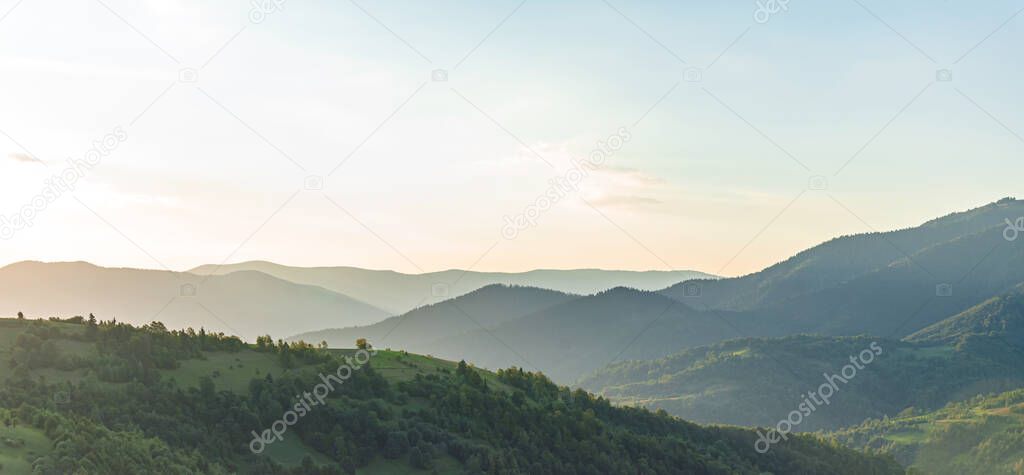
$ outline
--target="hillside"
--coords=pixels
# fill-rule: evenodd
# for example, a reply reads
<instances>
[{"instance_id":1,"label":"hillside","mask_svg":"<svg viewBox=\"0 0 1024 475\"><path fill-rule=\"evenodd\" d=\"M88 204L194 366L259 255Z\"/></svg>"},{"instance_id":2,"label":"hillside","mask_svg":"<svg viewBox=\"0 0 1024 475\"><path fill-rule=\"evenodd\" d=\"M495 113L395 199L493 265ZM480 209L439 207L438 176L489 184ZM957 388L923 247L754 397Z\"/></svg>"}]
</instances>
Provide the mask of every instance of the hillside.
<instances>
[{"instance_id":1,"label":"hillside","mask_svg":"<svg viewBox=\"0 0 1024 475\"><path fill-rule=\"evenodd\" d=\"M661 291L665 295L691 303L700 308L747 310L762 306L780 304L796 297L834 287L873 271L877 271L904 260L934 246L996 227L1005 227L1004 219L1013 220L1024 214L1024 201L1007 198L994 203L931 220L917 227L886 232L874 232L836 238L801 252L792 257L758 272L741 277L698 282L702 290L699 296L688 295L682 282ZM938 277L959 278L960 275Z\"/></svg>"},{"instance_id":2,"label":"hillside","mask_svg":"<svg viewBox=\"0 0 1024 475\"><path fill-rule=\"evenodd\" d=\"M864 333L889 337L902 337L970 308L978 303L1005 292L1024 281L1024 247L1003 239L1004 226L995 226L985 231L960 237L918 252L912 256L833 287L753 311L765 318L805 332L833 335L848 335ZM942 295L938 289L940 284L950 284L950 292Z\"/></svg>"},{"instance_id":3,"label":"hillside","mask_svg":"<svg viewBox=\"0 0 1024 475\"><path fill-rule=\"evenodd\" d=\"M808 391L817 390L825 383L824 374L839 374L853 357L877 344L876 356L846 384L839 384L831 403L821 407L803 421L797 430L833 429L859 423L868 418L892 416L910 406L935 409L949 402L987 392L1008 390L1024 385L1024 354L984 341L974 341L957 347L910 343L869 337L824 337L804 335L771 339L739 339L683 351L665 358L649 361L632 361L615 364L594 373L580 382L581 387L623 405L638 405L652 409L663 409L673 415L703 423L720 423L753 426L773 426L804 402Z\"/></svg>"},{"instance_id":4,"label":"hillside","mask_svg":"<svg viewBox=\"0 0 1024 475\"><path fill-rule=\"evenodd\" d=\"M893 460L841 448L807 435L791 438L763 456L752 449L757 434L745 429L704 427L642 410L612 407L606 400L556 386L541 375L514 369L491 374L468 366L404 353L322 349L300 344L278 345L263 339L253 346L227 336L168 331L160 323L141 328L107 322L57 322L0 320L0 358L5 360L0 378L0 418L8 428L0 448L0 462L45 473L278 473L282 474L391 473L527 473L548 474L721 473L894 474L903 472ZM335 382L322 376L344 373L338 369L352 368Z\"/></svg>"},{"instance_id":5,"label":"hillside","mask_svg":"<svg viewBox=\"0 0 1024 475\"><path fill-rule=\"evenodd\" d=\"M649 290L661 289L680 281L696 278L714 279L711 275L694 271L626 271L591 269L563 270L539 270L517 273L463 271L457 269L419 274L407 274L391 271L362 269L351 267L291 267L263 261L254 261L220 266L204 265L189 271L198 275L227 274L243 270L254 270L300 284L314 285L347 295L396 314L404 313L423 305L432 304L463 295L483 287L496 284L542 288L570 294L587 295L620 286Z\"/></svg>"},{"instance_id":6,"label":"hillside","mask_svg":"<svg viewBox=\"0 0 1024 475\"><path fill-rule=\"evenodd\" d=\"M103 319L113 319L138 324L159 320L174 328L200 328L236 334L250 340L261 334L288 334L317 329L373 323L389 316L386 312L350 297L318 287L296 284L257 272L242 272L206 278L190 274L165 271L100 267L85 263L55 263L23 262L0 268L0 316L13 316L19 312L34 317L66 317L92 313Z\"/></svg>"},{"instance_id":7,"label":"hillside","mask_svg":"<svg viewBox=\"0 0 1024 475\"><path fill-rule=\"evenodd\" d=\"M1024 349L1024 283L1009 292L990 299L949 318L927 327L907 337L907 341L932 342L950 344L957 344L972 335L997 337L1010 344Z\"/></svg>"},{"instance_id":8,"label":"hillside","mask_svg":"<svg viewBox=\"0 0 1024 475\"><path fill-rule=\"evenodd\" d=\"M867 421L857 426L829 434L843 444L869 449L873 452L892 455L903 464L911 468L911 473L924 473L940 475L1024 474L1024 390L1015 390L1007 393L975 397L967 401L951 404L932 413L910 408L894 418Z\"/></svg>"},{"instance_id":9,"label":"hillside","mask_svg":"<svg viewBox=\"0 0 1024 475\"><path fill-rule=\"evenodd\" d=\"M983 301L1008 291L1024 280L1024 248L1003 238L1004 218L1024 213L1024 201L1004 200L980 208L931 221L917 228L889 233L878 233L842 238L811 249L781 264L743 278L684 284L701 290L697 296L684 296L683 284L661 292L697 309L742 307L750 326L741 327L746 336L805 333L832 335L870 334L890 338L900 338L959 313ZM747 284L757 289L757 299L741 304ZM730 304L718 299L722 292L740 297ZM902 250L895 258L876 249L884 247ZM820 266L830 269L814 279L812 270ZM858 270L831 276L837 269ZM779 289L789 287L800 291L779 293ZM949 292L939 292L947 284Z\"/></svg>"},{"instance_id":10,"label":"hillside","mask_svg":"<svg viewBox=\"0 0 1024 475\"><path fill-rule=\"evenodd\" d=\"M735 325L744 325L739 316L726 312L699 312L656 293L624 288L616 288L594 295L575 299L490 328L439 340L426 347L429 353L455 359L465 359L486 368L498 368L516 365L537 368L560 383L572 383L581 376L617 360L655 358L688 346L694 346L737 337Z\"/></svg>"},{"instance_id":11,"label":"hillside","mask_svg":"<svg viewBox=\"0 0 1024 475\"><path fill-rule=\"evenodd\" d=\"M327 342L330 347L350 346L359 338L366 338L379 347L393 347L415 352L423 352L432 348L433 343L441 339L501 324L536 312L548 307L578 298L577 296L544 289L493 284L449 300L421 307L399 316L389 318L373 325L340 329L332 329L305 333L291 337L288 341Z\"/></svg>"}]
</instances>

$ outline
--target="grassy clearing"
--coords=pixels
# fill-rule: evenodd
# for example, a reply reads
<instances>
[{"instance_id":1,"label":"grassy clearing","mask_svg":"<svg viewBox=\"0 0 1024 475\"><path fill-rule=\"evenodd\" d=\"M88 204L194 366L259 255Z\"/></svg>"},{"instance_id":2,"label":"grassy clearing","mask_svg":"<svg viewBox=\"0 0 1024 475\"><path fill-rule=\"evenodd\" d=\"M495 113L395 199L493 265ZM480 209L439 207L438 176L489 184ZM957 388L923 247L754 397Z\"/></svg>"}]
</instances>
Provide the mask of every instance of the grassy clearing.
<instances>
[{"instance_id":1,"label":"grassy clearing","mask_svg":"<svg viewBox=\"0 0 1024 475\"><path fill-rule=\"evenodd\" d=\"M16 429L0 428L0 474L17 474L32 473L31 461L39 456L48 454L52 449L52 443L41 431L26 427L20 427Z\"/></svg>"},{"instance_id":2,"label":"grassy clearing","mask_svg":"<svg viewBox=\"0 0 1024 475\"><path fill-rule=\"evenodd\" d=\"M429 374L444 370L453 371L457 368L457 364L453 362L400 352L392 351L378 351L376 355L371 358L370 365L386 379L393 383L410 380L414 378L416 374Z\"/></svg>"},{"instance_id":3,"label":"grassy clearing","mask_svg":"<svg viewBox=\"0 0 1024 475\"><path fill-rule=\"evenodd\" d=\"M376 355L371 358L370 365L392 384L399 382L411 380L418 374L428 375L443 371L455 372L459 363L451 361L399 351L378 350ZM512 392L512 388L500 382L495 373L483 370L480 374L492 389L508 392ZM332 350L344 354L354 353L355 350Z\"/></svg>"},{"instance_id":4,"label":"grassy clearing","mask_svg":"<svg viewBox=\"0 0 1024 475\"><path fill-rule=\"evenodd\" d=\"M899 444L910 445L922 443L927 439L927 435L924 431L916 430L906 430L902 431L894 432L885 436L886 439Z\"/></svg>"},{"instance_id":5,"label":"grassy clearing","mask_svg":"<svg viewBox=\"0 0 1024 475\"><path fill-rule=\"evenodd\" d=\"M179 368L165 371L165 376L175 381L183 387L198 387L202 377L207 376L213 380L217 389L242 394L247 393L250 381L255 378L264 378L268 373L276 378L283 374L285 370L276 357L272 355L251 350L245 350L237 352L207 352L204 359L193 359L182 361Z\"/></svg>"},{"instance_id":6,"label":"grassy clearing","mask_svg":"<svg viewBox=\"0 0 1024 475\"><path fill-rule=\"evenodd\" d=\"M903 465L929 474L984 475L995 473L1024 473L1024 410L1020 401L1024 398L1024 390L1018 390L996 395L980 396L964 401L952 403L937 411L882 420L867 421L860 426L841 430L835 433L855 446L879 447L895 456Z\"/></svg>"}]
</instances>

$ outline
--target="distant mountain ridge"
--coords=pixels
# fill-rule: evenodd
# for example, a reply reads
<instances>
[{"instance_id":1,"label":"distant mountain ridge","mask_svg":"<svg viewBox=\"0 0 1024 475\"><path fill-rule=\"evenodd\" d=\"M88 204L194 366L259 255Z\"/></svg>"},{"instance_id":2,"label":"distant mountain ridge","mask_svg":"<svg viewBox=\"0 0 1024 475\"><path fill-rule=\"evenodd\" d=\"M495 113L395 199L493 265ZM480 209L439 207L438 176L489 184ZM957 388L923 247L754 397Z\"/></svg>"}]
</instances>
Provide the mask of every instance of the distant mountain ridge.
<instances>
[{"instance_id":1,"label":"distant mountain ridge","mask_svg":"<svg viewBox=\"0 0 1024 475\"><path fill-rule=\"evenodd\" d=\"M593 295L570 300L484 330L480 329L434 342L429 350L435 354L474 362L484 367L495 368L512 365L527 367L534 366L557 381L573 382L580 376L619 359L656 358L669 349L737 337L729 322L722 319L734 320L737 316L727 312L728 318L720 313L701 312L653 292L619 287Z\"/></svg>"},{"instance_id":2,"label":"distant mountain ridge","mask_svg":"<svg viewBox=\"0 0 1024 475\"><path fill-rule=\"evenodd\" d=\"M101 267L82 262L50 263L27 261L0 267L0 315L14 316L18 311L34 317L87 315L91 312L104 319L115 319L141 325L158 319L171 328L191 327L236 334L250 340L264 333L285 334L326 327L357 325L375 322L388 317L388 312L342 294L318 287L298 284L257 272L240 272L206 278L191 274L172 271Z\"/></svg>"},{"instance_id":3,"label":"distant mountain ridge","mask_svg":"<svg viewBox=\"0 0 1024 475\"><path fill-rule=\"evenodd\" d=\"M544 269L515 273L464 271L456 269L419 274L407 274L386 270L373 270L350 267L291 267L264 261L251 261L235 264L198 266L189 272L201 275L226 274L241 270L255 270L295 283L318 286L353 297L398 315L420 307L463 295L492 284L500 284L540 288L581 295L591 294L619 286L624 286L647 290L661 289L680 281L698 278L715 279L712 275L695 271L629 271L588 269L562 270Z\"/></svg>"},{"instance_id":4,"label":"distant mountain ridge","mask_svg":"<svg viewBox=\"0 0 1024 475\"><path fill-rule=\"evenodd\" d=\"M101 318L116 318L139 325L160 319L171 328L191 327L237 334L249 340L264 334L293 335L333 328L376 326L359 330L360 335L384 336L375 329L390 328L392 313L343 293L315 285L298 283L256 270L237 270L209 275L161 270L103 267L84 262L46 262L24 261L0 268L0 315L14 316L17 312L46 317L95 314ZM486 325L501 323L504 318L520 317L555 303L560 303L579 297L567 293L517 285L488 284L472 291L474 296L456 302ZM428 329L414 324L393 334L395 344L408 345L413 335L420 339L445 331L444 337L480 328L463 316L450 313L449 325L437 320ZM637 283L649 277L656 283L677 274L618 271L535 271L518 276L562 275L567 279L578 275L584 280L576 286L586 287L598 280L629 276ZM409 290L418 292L417 314L440 314L434 304L422 303L430 299L444 301L448 286L437 289L425 286L429 299L425 299L419 287ZM413 275L423 284L439 275L455 281L462 271L448 271L425 277ZM351 346L353 338L334 339L328 331L323 337L302 335L317 342L325 339ZM470 272L464 280L476 279ZM396 275L389 271L369 271ZM466 328L458 326L467 323L473 326Z\"/></svg>"},{"instance_id":5,"label":"distant mountain ridge","mask_svg":"<svg viewBox=\"0 0 1024 475\"><path fill-rule=\"evenodd\" d=\"M436 340L493 326L516 319L548 307L578 298L577 296L540 288L492 284L461 296L438 303L427 305L368 326L323 330L295 335L287 340L314 342L326 341L332 347L352 346L357 338L366 338L378 347L391 347L414 351L434 349Z\"/></svg>"},{"instance_id":6,"label":"distant mountain ridge","mask_svg":"<svg viewBox=\"0 0 1024 475\"><path fill-rule=\"evenodd\" d=\"M326 342L333 347L349 345L358 338L366 338L375 345L418 352L455 360L464 359L482 367L495 368L514 366L541 370L557 381L568 383L615 360L657 358L680 347L701 345L741 336L736 330L736 325L749 326L744 320L747 316L733 312L701 312L654 292L621 287L586 296L575 296L542 289L493 285L454 299L424 307L370 326L320 331L296 335L290 340L302 340L312 343Z\"/></svg>"}]
</instances>

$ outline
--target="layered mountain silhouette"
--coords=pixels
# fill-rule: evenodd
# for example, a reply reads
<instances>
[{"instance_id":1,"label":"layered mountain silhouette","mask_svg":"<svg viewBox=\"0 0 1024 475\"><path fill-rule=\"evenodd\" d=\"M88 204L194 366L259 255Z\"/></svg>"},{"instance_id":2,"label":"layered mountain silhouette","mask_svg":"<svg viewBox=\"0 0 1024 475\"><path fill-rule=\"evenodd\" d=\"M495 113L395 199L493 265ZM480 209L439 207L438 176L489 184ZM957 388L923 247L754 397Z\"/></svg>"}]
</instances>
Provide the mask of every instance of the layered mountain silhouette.
<instances>
[{"instance_id":1,"label":"layered mountain silhouette","mask_svg":"<svg viewBox=\"0 0 1024 475\"><path fill-rule=\"evenodd\" d=\"M1005 239L1006 221L1024 215L1024 201L1006 199L965 212L956 213L904 230L848 236L831 240L757 273L739 278L685 281L657 292L619 288L571 299L517 318L500 318L491 327L484 323L488 304L480 303L481 312L464 312L455 307L438 306L434 312L470 320L470 325L440 338L437 332L404 337L401 343L417 350L450 358L463 358L485 367L498 368L512 365L541 370L557 381L570 384L584 374L620 360L659 358L685 349L743 337L776 337L804 333L836 336L864 334L897 340L1005 292L1024 281L1024 244ZM345 340L326 339L329 344L348 344L361 330L338 332ZM510 289L495 288L491 298ZM410 314L410 321L422 317Z\"/></svg>"},{"instance_id":2,"label":"layered mountain silhouette","mask_svg":"<svg viewBox=\"0 0 1024 475\"><path fill-rule=\"evenodd\" d=\"M929 411L977 395L1013 389L1024 383L1024 283L1006 292L916 332L901 341L871 337L833 337L804 335L779 338L739 339L685 350L661 359L618 363L594 372L579 382L580 386L621 403L663 409L677 416L698 421L746 425L771 425L801 402L801 392L817 388L825 373L836 373L854 355L876 341L884 350L878 361L843 388L832 405L815 413L800 430L834 429L872 418L892 417L908 407Z\"/></svg>"},{"instance_id":3,"label":"layered mountain silhouette","mask_svg":"<svg viewBox=\"0 0 1024 475\"><path fill-rule=\"evenodd\" d=\"M375 347L405 350L492 369L516 367L543 372L557 382L576 385L620 405L637 405L704 423L771 426L788 417L832 375L841 374L853 357L878 346L877 358L834 390L829 403L820 404L795 431L834 430L873 418L881 420L858 428L873 437L889 417L911 425L916 414L985 394L1016 389L1024 385L1024 241L1006 230L1024 214L1024 202L1009 198L968 211L947 215L913 228L840 237L814 247L759 272L736 278L713 279L696 273L638 273L590 270L533 272L510 274L451 271L417 275L349 268L294 268L263 262L201 267L189 272L102 268L90 264L24 262L0 268L0 316L23 312L31 317L95 315L140 324L161 320L169 328L201 327L253 339L258 335L296 335L290 339L347 349L364 337ZM422 386L410 400L420 405L424 390L453 373L435 367L428 375L410 376L409 354L398 350L390 363L379 368L404 382ZM526 380L536 376L514 369L495 376L523 383L522 392L545 390L555 412L569 407L563 396L584 393L545 389ZM470 377L469 365L452 363L471 386L506 394L482 379ZM282 361L291 361L291 351L330 354L309 345L281 345ZM511 395L508 407L529 407L527 397ZM883 437L903 437L903 432L886 431ZM86 325L79 318L64 323Z\"/></svg>"},{"instance_id":4,"label":"layered mountain silhouette","mask_svg":"<svg viewBox=\"0 0 1024 475\"><path fill-rule=\"evenodd\" d=\"M621 359L643 359L663 356L668 349L695 345L736 337L735 321L740 317L729 312L700 312L656 293L620 287L593 295L575 299L487 329L480 329L434 342L428 350L444 357L464 359L485 367L500 367L512 365L542 371L554 380L570 383L582 375Z\"/></svg>"},{"instance_id":5,"label":"layered mountain silhouette","mask_svg":"<svg viewBox=\"0 0 1024 475\"><path fill-rule=\"evenodd\" d=\"M261 262L201 267L190 273L101 268L82 263L62 264L20 263L0 270L3 297L11 308L0 307L0 312L63 316L92 312L142 323L160 318L170 327L199 326L238 333L247 338L263 333L296 335L295 339L349 347L356 338L368 338L373 344L468 361L487 368L515 366L541 370L560 383L571 383L588 373L622 360L656 359L692 348L743 337L778 337L802 333L835 336L864 334L898 340L1008 291L1024 281L1024 244L1005 239L1006 222L1024 215L1024 202L1008 198L982 207L932 220L914 228L836 238L761 271L740 278L687 280L655 291L635 289L693 273L638 273L611 271L538 271L515 274L450 271L417 275L349 268L296 268ZM56 296L39 290L32 279L47 279L50 287L64 290ZM195 297L182 294L181 285L202 282ZM392 309L414 308L388 320Z\"/></svg>"},{"instance_id":6,"label":"layered mountain silhouette","mask_svg":"<svg viewBox=\"0 0 1024 475\"><path fill-rule=\"evenodd\" d=\"M516 366L542 371L557 381L572 382L580 375L599 368L618 359L660 357L669 348L696 345L738 337L735 326L739 316L731 312L698 312L678 302L653 292L619 287L593 295L580 297L542 289L494 285L454 299L425 307L371 326L306 333L291 339L317 343L325 340L329 346L350 346L358 338L366 338L377 346L405 349L455 360L463 359L488 368Z\"/></svg>"},{"instance_id":7,"label":"layered mountain silhouette","mask_svg":"<svg viewBox=\"0 0 1024 475\"><path fill-rule=\"evenodd\" d=\"M332 347L342 347L353 346L357 338L366 338L379 347L393 347L411 351L432 350L438 346L434 342L451 336L472 332L520 318L545 308L579 298L577 296L544 289L493 284L450 300L425 306L371 325L351 328L331 329L300 334L288 339L315 342L325 341Z\"/></svg>"},{"instance_id":8,"label":"layered mountain silhouette","mask_svg":"<svg viewBox=\"0 0 1024 475\"><path fill-rule=\"evenodd\" d=\"M378 321L389 316L385 311L350 297L315 286L300 285L257 272L240 272L206 278L192 274L166 271L100 267L83 262L61 263L22 262L0 268L0 315L12 316L18 312L34 317L63 317L93 313L100 319L113 319L138 324L161 321L171 328L193 327L239 335L250 340L264 333L281 335L327 327L365 324Z\"/></svg>"},{"instance_id":9,"label":"layered mountain silhouette","mask_svg":"<svg viewBox=\"0 0 1024 475\"><path fill-rule=\"evenodd\" d=\"M399 303L388 305L389 309L413 305L428 313L438 312L423 302L445 300L445 295L458 294L462 289L485 290L464 303L474 314L484 314L483 321L487 326L502 322L502 311L518 318L550 304L574 298L562 292L533 289L529 291L486 282L495 280L543 282L562 287L587 289L608 285L618 279L652 288L683 276L708 275L694 272L637 272L590 270L570 271L537 271L519 274L478 273L454 271L417 275L349 268L302 269L263 263L222 267L202 266L196 273L124 268L106 268L83 262L49 263L26 261L0 268L0 315L14 316L17 312L44 317L64 317L94 313L100 318L114 318L141 325L158 319L171 328L203 328L238 335L250 340L262 334L289 335L318 330L380 324L379 328L387 328L395 320L383 321L396 314L336 289L351 287L353 293L366 294L387 303L392 296ZM480 327L459 328L442 324L429 330L415 323L411 326L421 340L435 334L448 336ZM338 279L321 281L332 289L318 285L320 272ZM320 338L352 345L352 338L337 339L327 336ZM399 331L395 341L405 345L415 340L411 337L403 339ZM510 290L509 296L495 290L503 287ZM470 322L459 315L458 322Z\"/></svg>"},{"instance_id":10,"label":"layered mountain silhouette","mask_svg":"<svg viewBox=\"0 0 1024 475\"><path fill-rule=\"evenodd\" d=\"M536 270L518 273L507 273L452 270L419 274L407 274L384 270L372 270L350 267L293 267L259 261L218 266L204 265L191 270L195 275L226 274L242 270L258 271L295 283L318 286L347 295L398 315L420 307L463 295L488 285L499 284L544 288L572 294L591 294L619 286L650 290L661 289L680 281L698 278L713 279L712 275L694 271L626 271L589 269L567 270Z\"/></svg>"}]
</instances>

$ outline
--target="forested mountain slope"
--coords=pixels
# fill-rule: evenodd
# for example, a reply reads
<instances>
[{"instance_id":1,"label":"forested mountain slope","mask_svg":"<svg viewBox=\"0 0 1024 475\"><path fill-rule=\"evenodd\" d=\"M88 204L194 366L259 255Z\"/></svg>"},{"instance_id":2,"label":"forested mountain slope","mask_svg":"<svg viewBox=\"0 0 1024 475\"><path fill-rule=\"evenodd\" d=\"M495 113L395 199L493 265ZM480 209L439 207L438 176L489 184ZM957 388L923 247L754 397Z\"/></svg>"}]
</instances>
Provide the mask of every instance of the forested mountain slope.
<instances>
[{"instance_id":1,"label":"forested mountain slope","mask_svg":"<svg viewBox=\"0 0 1024 475\"><path fill-rule=\"evenodd\" d=\"M903 472L893 459L866 455L807 436L792 437L763 456L752 449L757 434L745 429L704 427L643 410L613 407L607 400L554 385L541 375L515 369L491 373L467 366L404 353L323 349L301 344L278 344L264 337L254 347L228 336L166 330L160 323L137 329L123 324L75 320L63 322L1 320L0 416L9 430L0 449L0 460L42 473L280 473L284 474L389 473L509 473L554 474L717 473L897 474ZM323 376L338 374L336 382Z\"/></svg>"},{"instance_id":2,"label":"forested mountain slope","mask_svg":"<svg viewBox=\"0 0 1024 475\"><path fill-rule=\"evenodd\" d=\"M990 299L966 310L961 313L927 327L907 337L908 341L933 342L951 344L956 344L971 336L989 336L999 338L1012 345L1024 348L1024 283L1006 293Z\"/></svg>"},{"instance_id":3,"label":"forested mountain slope","mask_svg":"<svg viewBox=\"0 0 1024 475\"><path fill-rule=\"evenodd\" d=\"M803 251L784 261L752 274L736 278L697 281L702 289L699 296L688 295L682 282L661 291L665 295L688 302L699 308L714 308L738 310L747 310L766 305L781 304L796 297L835 287L868 273L883 269L935 246L997 227L1004 228L1006 219L1014 220L1024 214L1024 201L1006 198L994 203L934 219L916 227L886 232L876 232L840 237ZM945 278L952 279L962 275L945 276L936 274L935 279ZM976 264L976 259L967 264Z\"/></svg>"},{"instance_id":4,"label":"forested mountain slope","mask_svg":"<svg viewBox=\"0 0 1024 475\"><path fill-rule=\"evenodd\" d=\"M620 404L662 409L685 419L708 423L720 423L753 426L773 426L806 400L808 391L818 391L826 381L825 375L838 375L866 350L876 353L869 364L855 363L862 367L848 383L836 384L830 401L805 418L797 430L835 429L873 418L892 416L911 406L927 409L936 409L949 402L992 391L1003 391L1024 386L1024 353L986 339L972 338L955 347L865 337L826 337L802 335L775 339L740 339L687 350L658 360L621 362L598 371L581 381L580 386Z\"/></svg>"},{"instance_id":5,"label":"forested mountain slope","mask_svg":"<svg viewBox=\"0 0 1024 475\"><path fill-rule=\"evenodd\" d=\"M969 400L952 404L931 413L912 408L892 418L867 421L860 425L828 434L843 444L868 449L873 452L895 456L900 462L911 469L910 473L923 473L939 475L979 475L1024 473L1024 389L1000 394L978 396Z\"/></svg>"}]
</instances>

